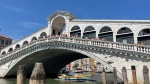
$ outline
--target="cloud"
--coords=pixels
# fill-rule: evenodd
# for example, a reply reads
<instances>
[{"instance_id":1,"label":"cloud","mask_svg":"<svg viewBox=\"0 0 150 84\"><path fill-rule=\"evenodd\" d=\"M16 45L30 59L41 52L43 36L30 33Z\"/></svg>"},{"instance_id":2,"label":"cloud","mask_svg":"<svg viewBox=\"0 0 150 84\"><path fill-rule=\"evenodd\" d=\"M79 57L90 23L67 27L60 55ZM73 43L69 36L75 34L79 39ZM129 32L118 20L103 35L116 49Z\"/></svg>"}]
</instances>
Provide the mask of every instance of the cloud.
<instances>
[{"instance_id":1,"label":"cloud","mask_svg":"<svg viewBox=\"0 0 150 84\"><path fill-rule=\"evenodd\" d=\"M39 27L43 27L45 25L35 22L28 22L24 21L26 22L21 22L21 23L24 27L31 28Z\"/></svg>"},{"instance_id":2,"label":"cloud","mask_svg":"<svg viewBox=\"0 0 150 84\"><path fill-rule=\"evenodd\" d=\"M2 7L8 10L10 10L16 12L25 12L23 9L12 6L6 5L0 5Z\"/></svg>"}]
</instances>

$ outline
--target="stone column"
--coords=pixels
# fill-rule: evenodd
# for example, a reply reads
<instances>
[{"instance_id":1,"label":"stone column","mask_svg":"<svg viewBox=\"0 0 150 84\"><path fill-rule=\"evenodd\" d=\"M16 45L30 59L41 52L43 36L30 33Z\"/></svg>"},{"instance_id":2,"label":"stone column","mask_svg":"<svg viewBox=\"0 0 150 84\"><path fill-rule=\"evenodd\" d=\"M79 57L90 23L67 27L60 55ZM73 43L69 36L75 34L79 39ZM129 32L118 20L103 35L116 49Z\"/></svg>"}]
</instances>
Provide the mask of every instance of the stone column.
<instances>
[{"instance_id":1,"label":"stone column","mask_svg":"<svg viewBox=\"0 0 150 84\"><path fill-rule=\"evenodd\" d=\"M25 67L23 65L19 65L19 67L17 73L17 84L26 84L26 80Z\"/></svg>"},{"instance_id":2,"label":"stone column","mask_svg":"<svg viewBox=\"0 0 150 84\"><path fill-rule=\"evenodd\" d=\"M46 77L43 65L42 63L36 63L32 72L32 74L29 81L29 84L46 84Z\"/></svg>"},{"instance_id":3,"label":"stone column","mask_svg":"<svg viewBox=\"0 0 150 84\"><path fill-rule=\"evenodd\" d=\"M50 21L48 19L48 24L49 34L47 35L52 35L52 25Z\"/></svg>"}]
</instances>

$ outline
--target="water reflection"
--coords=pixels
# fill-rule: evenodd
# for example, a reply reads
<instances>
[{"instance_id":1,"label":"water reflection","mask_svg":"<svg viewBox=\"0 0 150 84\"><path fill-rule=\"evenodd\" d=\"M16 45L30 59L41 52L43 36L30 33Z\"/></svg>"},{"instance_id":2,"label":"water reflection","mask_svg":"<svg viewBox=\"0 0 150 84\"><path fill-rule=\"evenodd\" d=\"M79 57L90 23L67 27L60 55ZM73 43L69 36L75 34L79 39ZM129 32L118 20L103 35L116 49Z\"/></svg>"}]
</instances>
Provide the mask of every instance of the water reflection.
<instances>
[{"instance_id":1,"label":"water reflection","mask_svg":"<svg viewBox=\"0 0 150 84\"><path fill-rule=\"evenodd\" d=\"M15 84L16 83L15 79L16 81L16 78L6 79L0 78L0 84Z\"/></svg>"},{"instance_id":2,"label":"water reflection","mask_svg":"<svg viewBox=\"0 0 150 84\"><path fill-rule=\"evenodd\" d=\"M59 80L51 79L47 79L46 82L48 84L94 84L96 83L88 82L75 82L67 81ZM11 78L3 79L5 78L0 78L0 84L16 84L16 78ZM29 79L26 80L27 84L29 84Z\"/></svg>"}]
</instances>

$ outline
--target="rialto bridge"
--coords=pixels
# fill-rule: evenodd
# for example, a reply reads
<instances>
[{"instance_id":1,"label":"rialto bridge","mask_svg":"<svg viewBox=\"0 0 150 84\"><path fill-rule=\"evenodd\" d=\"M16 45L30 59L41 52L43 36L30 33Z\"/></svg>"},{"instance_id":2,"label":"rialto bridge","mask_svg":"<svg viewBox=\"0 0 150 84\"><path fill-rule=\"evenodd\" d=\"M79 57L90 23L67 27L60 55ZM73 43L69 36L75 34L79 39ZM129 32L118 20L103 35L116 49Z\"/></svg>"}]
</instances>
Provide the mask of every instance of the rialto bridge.
<instances>
[{"instance_id":1,"label":"rialto bridge","mask_svg":"<svg viewBox=\"0 0 150 84\"><path fill-rule=\"evenodd\" d=\"M135 65L137 70L137 74L138 82L143 82L142 67L146 64L150 69L150 55L149 57L150 49L150 20L94 20L82 19L78 19L69 12L60 11L56 11L56 12L47 18L48 25L40 30L20 40L5 48L0 51L0 77L8 77L15 76L17 71L18 65L23 64L26 68L27 75L30 75L33 68L35 62L43 62L47 76L56 75L60 69L69 63L73 61L78 59L90 57L98 61L104 65L111 70L116 66L118 78L122 78L121 70L124 65L127 69L129 82L131 82L132 78L131 69L131 65ZM106 57L111 59L111 63L105 60ZM4 40L0 41L4 43Z\"/></svg>"}]
</instances>

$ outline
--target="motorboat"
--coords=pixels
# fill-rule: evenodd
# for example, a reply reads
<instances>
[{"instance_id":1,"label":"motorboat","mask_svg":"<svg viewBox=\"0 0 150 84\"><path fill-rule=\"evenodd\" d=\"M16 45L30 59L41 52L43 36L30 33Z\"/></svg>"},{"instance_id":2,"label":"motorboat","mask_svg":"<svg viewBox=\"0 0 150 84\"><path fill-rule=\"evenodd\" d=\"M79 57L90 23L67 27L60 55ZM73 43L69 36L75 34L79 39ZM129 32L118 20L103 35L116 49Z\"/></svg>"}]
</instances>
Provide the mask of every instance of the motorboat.
<instances>
[{"instance_id":1,"label":"motorboat","mask_svg":"<svg viewBox=\"0 0 150 84\"><path fill-rule=\"evenodd\" d=\"M84 75L85 74L79 73L70 72L68 73L63 74L59 76L58 75L58 79L64 80L75 81L85 81L89 80L92 74L88 74Z\"/></svg>"}]
</instances>

